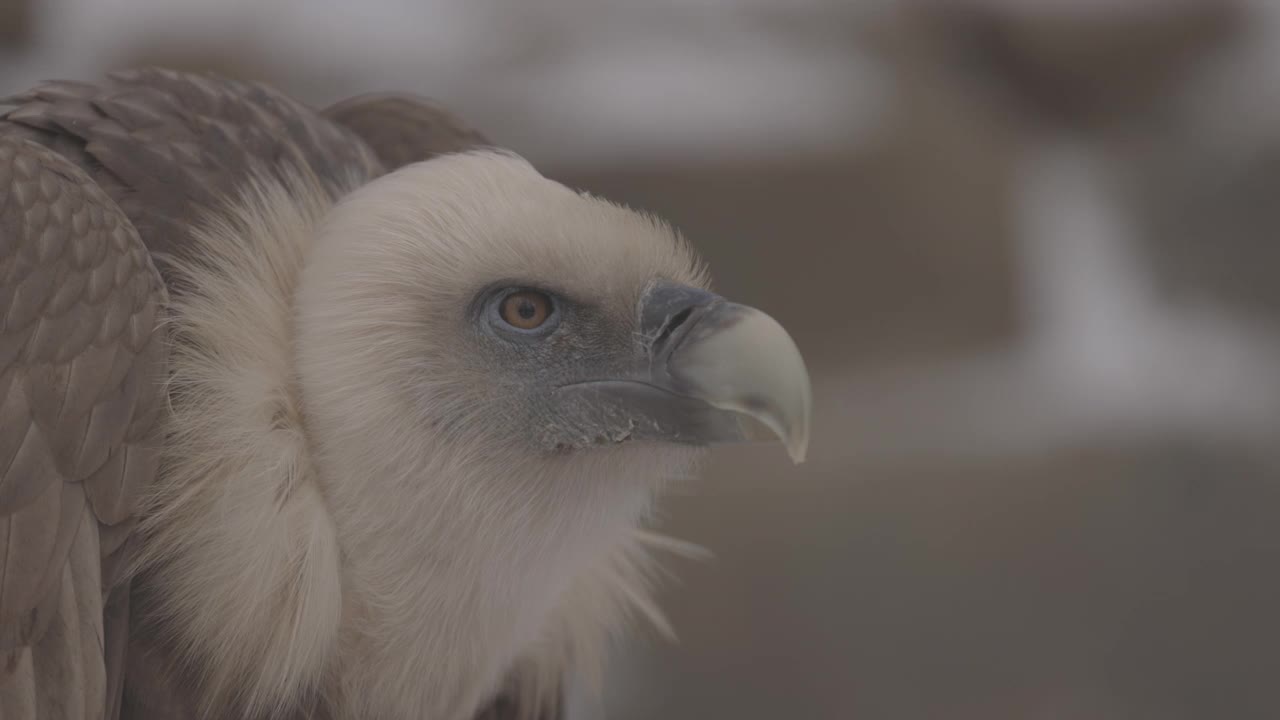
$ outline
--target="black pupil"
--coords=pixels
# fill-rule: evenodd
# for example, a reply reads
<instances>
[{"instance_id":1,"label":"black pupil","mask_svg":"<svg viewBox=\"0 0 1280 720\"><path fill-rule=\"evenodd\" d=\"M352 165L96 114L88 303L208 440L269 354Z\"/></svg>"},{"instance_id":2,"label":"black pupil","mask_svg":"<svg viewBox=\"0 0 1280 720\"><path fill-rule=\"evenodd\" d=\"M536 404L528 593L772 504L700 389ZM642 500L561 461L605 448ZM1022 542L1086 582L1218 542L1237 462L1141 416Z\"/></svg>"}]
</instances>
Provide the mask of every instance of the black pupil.
<instances>
[{"instance_id":1,"label":"black pupil","mask_svg":"<svg viewBox=\"0 0 1280 720\"><path fill-rule=\"evenodd\" d=\"M517 313L523 320L528 320L534 317L537 313L537 309L534 303L530 300L526 298L522 298L519 302L517 308Z\"/></svg>"}]
</instances>

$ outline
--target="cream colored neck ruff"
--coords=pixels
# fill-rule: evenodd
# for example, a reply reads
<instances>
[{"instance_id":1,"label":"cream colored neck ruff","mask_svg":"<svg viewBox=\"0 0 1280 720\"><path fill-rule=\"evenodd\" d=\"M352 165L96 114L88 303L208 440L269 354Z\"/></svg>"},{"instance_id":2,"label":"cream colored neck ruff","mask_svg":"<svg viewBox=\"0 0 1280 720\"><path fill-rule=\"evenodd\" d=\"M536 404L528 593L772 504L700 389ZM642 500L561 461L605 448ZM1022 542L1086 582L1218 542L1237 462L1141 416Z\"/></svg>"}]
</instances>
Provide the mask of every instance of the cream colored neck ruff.
<instances>
[{"instance_id":1,"label":"cream colored neck ruff","mask_svg":"<svg viewBox=\"0 0 1280 720\"><path fill-rule=\"evenodd\" d=\"M656 472L652 463L612 455L561 465L561 477L545 477L545 466L498 468L480 447L447 456L426 441L375 467L341 460L340 449L319 445L311 435L296 372L297 358L339 349L299 346L294 297L312 239L334 206L312 177L284 183L257 181L236 208L199 232L196 253L175 267L187 291L173 302L170 330L174 339L170 393L173 404L164 476L147 501L145 566L171 639L202 677L201 696L212 717L234 708L251 716L274 717L318 700L337 718L466 718L513 677L522 706L532 712L554 696L566 673L595 674L609 638L636 612L666 628L647 591L654 569L647 547L680 545L640 530L655 483L626 474L682 473L688 454L675 455ZM363 493L342 492L345 482L358 476Z\"/></svg>"}]
</instances>

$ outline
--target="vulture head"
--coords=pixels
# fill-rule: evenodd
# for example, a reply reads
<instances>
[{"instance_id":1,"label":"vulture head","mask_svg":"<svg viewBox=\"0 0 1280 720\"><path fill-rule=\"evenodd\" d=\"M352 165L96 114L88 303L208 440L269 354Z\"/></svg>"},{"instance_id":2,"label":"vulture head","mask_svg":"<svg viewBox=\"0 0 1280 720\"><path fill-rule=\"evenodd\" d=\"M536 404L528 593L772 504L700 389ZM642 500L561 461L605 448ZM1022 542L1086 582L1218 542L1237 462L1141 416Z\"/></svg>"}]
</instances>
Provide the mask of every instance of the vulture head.
<instances>
[{"instance_id":1,"label":"vulture head","mask_svg":"<svg viewBox=\"0 0 1280 720\"><path fill-rule=\"evenodd\" d=\"M190 291L174 299L173 416L167 474L148 525L159 614L174 619L171 641L202 665L208 693L230 695L255 712L292 707L314 694L357 717L466 717L499 688L550 698L564 674L591 674L608 637L629 614L656 615L647 597L648 548L660 540L640 529L656 489L689 473L702 447L777 435L797 462L805 455L811 399L804 362L788 334L765 313L718 297L693 249L662 222L549 181L517 156L471 151L410 165L354 189L335 203L306 176L287 183L262 180L226 217L201 230L202 260L179 263Z\"/></svg>"}]
</instances>

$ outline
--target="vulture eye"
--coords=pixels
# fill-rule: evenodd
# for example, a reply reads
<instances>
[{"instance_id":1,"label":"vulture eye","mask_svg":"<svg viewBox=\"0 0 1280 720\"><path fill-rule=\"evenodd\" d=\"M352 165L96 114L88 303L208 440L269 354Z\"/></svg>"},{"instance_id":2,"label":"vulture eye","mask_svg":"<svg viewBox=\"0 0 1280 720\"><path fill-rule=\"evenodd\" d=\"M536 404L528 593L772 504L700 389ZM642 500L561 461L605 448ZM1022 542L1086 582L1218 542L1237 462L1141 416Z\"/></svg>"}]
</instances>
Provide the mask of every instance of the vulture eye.
<instances>
[{"instance_id":1,"label":"vulture eye","mask_svg":"<svg viewBox=\"0 0 1280 720\"><path fill-rule=\"evenodd\" d=\"M498 313L501 320L510 327L523 332L535 331L545 325L555 312L555 307L550 297L543 293L532 290L518 290L503 297L498 307Z\"/></svg>"}]
</instances>

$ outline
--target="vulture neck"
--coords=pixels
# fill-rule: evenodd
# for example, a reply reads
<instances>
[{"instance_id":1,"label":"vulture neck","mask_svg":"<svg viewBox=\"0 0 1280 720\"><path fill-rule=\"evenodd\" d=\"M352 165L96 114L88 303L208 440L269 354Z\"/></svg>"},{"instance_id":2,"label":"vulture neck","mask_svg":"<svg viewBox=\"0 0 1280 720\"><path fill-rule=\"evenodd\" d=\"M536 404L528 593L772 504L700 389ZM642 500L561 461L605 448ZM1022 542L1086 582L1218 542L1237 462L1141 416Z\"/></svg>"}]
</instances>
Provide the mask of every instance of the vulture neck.
<instances>
[{"instance_id":1,"label":"vulture neck","mask_svg":"<svg viewBox=\"0 0 1280 720\"><path fill-rule=\"evenodd\" d=\"M342 696L353 717L465 717L501 689L513 691L531 705L552 700L572 660L598 664L601 640L613 630L629 594L644 595L635 528L648 502L645 494L603 490L601 478L577 473L551 478L500 467L472 468L456 473L427 465L412 471L364 476L365 482L390 488L362 502L355 512L336 510L346 493L334 493L334 516L343 552L344 611L340 657ZM529 488L552 484L553 492L527 492L518 499L497 490L504 485Z\"/></svg>"},{"instance_id":2,"label":"vulture neck","mask_svg":"<svg viewBox=\"0 0 1280 720\"><path fill-rule=\"evenodd\" d=\"M666 627L648 599L649 547L675 545L638 529L654 489L653 476L680 474L687 468L687 452L670 453L656 470L651 449L621 448L588 456L533 462L444 446L399 421L363 384L371 372L335 375L299 373L315 357L346 353L363 364L365 356L342 344L360 333L309 332L297 299L315 235L333 206L316 182L303 179L286 185L260 182L233 213L201 234L199 262L177 264L186 291L173 301L172 420L164 480L149 499L146 584L183 666L200 668L203 707L258 718L320 706L329 717L466 719L498 692L512 692L530 712L554 701L566 673L597 669L607 640L627 616L638 612Z\"/></svg>"}]
</instances>

